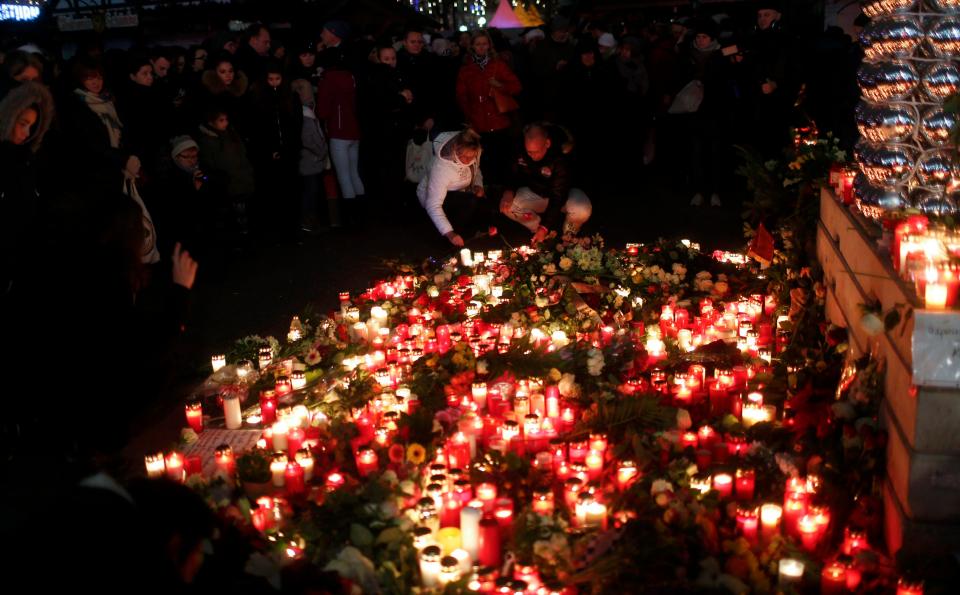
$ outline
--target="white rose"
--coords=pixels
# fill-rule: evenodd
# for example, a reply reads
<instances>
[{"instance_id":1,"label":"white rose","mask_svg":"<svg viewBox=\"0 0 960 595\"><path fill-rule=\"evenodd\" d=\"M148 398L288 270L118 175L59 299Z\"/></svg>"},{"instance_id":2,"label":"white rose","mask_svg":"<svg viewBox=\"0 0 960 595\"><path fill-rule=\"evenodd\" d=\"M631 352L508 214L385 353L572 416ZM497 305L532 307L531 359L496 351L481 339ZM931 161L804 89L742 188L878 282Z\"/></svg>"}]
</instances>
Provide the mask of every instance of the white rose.
<instances>
[{"instance_id":1,"label":"white rose","mask_svg":"<svg viewBox=\"0 0 960 595\"><path fill-rule=\"evenodd\" d=\"M565 397L570 397L575 395L576 388L575 379L575 375L570 373L564 373L562 376L558 384L558 388L561 395Z\"/></svg>"},{"instance_id":2,"label":"white rose","mask_svg":"<svg viewBox=\"0 0 960 595\"><path fill-rule=\"evenodd\" d=\"M651 495L654 496L661 493L669 491L673 491L673 487L671 483L665 480L661 479L657 479L652 483L651 488Z\"/></svg>"},{"instance_id":3,"label":"white rose","mask_svg":"<svg viewBox=\"0 0 960 595\"><path fill-rule=\"evenodd\" d=\"M476 361L476 373L479 375L483 375L488 373L489 363L484 359L480 359Z\"/></svg>"},{"instance_id":4,"label":"white rose","mask_svg":"<svg viewBox=\"0 0 960 595\"><path fill-rule=\"evenodd\" d=\"M687 410L680 408L682 409L678 409L676 416L677 426L680 430L684 431L692 427L692 420L690 414Z\"/></svg>"}]
</instances>

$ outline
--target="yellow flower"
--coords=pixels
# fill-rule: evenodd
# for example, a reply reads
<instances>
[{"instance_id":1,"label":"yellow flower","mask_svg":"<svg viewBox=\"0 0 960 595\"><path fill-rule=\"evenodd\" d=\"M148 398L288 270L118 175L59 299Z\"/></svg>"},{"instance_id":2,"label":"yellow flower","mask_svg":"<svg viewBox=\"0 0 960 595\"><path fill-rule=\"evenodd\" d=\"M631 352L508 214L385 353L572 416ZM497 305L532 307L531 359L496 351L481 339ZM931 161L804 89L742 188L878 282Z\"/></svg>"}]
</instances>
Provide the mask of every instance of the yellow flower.
<instances>
[{"instance_id":1,"label":"yellow flower","mask_svg":"<svg viewBox=\"0 0 960 595\"><path fill-rule=\"evenodd\" d=\"M413 443L408 446L406 453L406 457L407 461L416 465L422 464L425 460L426 456L426 451L424 447L417 443Z\"/></svg>"},{"instance_id":2,"label":"yellow flower","mask_svg":"<svg viewBox=\"0 0 960 595\"><path fill-rule=\"evenodd\" d=\"M554 382L559 382L562 377L562 373L556 368L552 368L549 373L549 378Z\"/></svg>"},{"instance_id":3,"label":"yellow flower","mask_svg":"<svg viewBox=\"0 0 960 595\"><path fill-rule=\"evenodd\" d=\"M565 271L570 269L573 264L573 260L570 258L565 256L560 258L559 264L560 268Z\"/></svg>"}]
</instances>

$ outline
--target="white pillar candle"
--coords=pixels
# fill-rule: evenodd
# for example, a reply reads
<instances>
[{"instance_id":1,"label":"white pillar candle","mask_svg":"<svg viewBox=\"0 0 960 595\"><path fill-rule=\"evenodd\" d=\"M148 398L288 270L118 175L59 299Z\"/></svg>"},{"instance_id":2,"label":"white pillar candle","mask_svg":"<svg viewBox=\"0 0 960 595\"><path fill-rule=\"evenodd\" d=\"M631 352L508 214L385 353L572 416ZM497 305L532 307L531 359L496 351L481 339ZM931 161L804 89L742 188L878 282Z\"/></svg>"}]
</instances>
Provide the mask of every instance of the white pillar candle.
<instances>
[{"instance_id":1,"label":"white pillar candle","mask_svg":"<svg viewBox=\"0 0 960 595\"><path fill-rule=\"evenodd\" d=\"M283 487L285 480L285 472L287 464L285 457L281 460L279 457L271 462L270 466L272 478L272 484L276 487Z\"/></svg>"},{"instance_id":2,"label":"white pillar candle","mask_svg":"<svg viewBox=\"0 0 960 595\"><path fill-rule=\"evenodd\" d=\"M465 576L472 571L472 559L468 552L461 548L457 548L450 555L458 559L461 573Z\"/></svg>"},{"instance_id":3,"label":"white pillar candle","mask_svg":"<svg viewBox=\"0 0 960 595\"><path fill-rule=\"evenodd\" d=\"M439 584L441 565L441 551L438 546L432 545L426 547L421 551L419 563L420 569L422 586L426 588L436 588Z\"/></svg>"},{"instance_id":4,"label":"white pillar candle","mask_svg":"<svg viewBox=\"0 0 960 595\"><path fill-rule=\"evenodd\" d=\"M232 430L239 429L242 425L242 414L238 395L227 395L223 397L223 403L226 428Z\"/></svg>"},{"instance_id":5,"label":"white pillar candle","mask_svg":"<svg viewBox=\"0 0 960 595\"><path fill-rule=\"evenodd\" d=\"M161 452L154 454L145 456L145 461L146 471L149 478L158 478L163 476L165 472L165 462L163 453Z\"/></svg>"},{"instance_id":6,"label":"white pillar candle","mask_svg":"<svg viewBox=\"0 0 960 595\"><path fill-rule=\"evenodd\" d=\"M216 373L226 365L225 355L220 354L211 356L211 364L213 372Z\"/></svg>"},{"instance_id":7,"label":"white pillar candle","mask_svg":"<svg viewBox=\"0 0 960 595\"><path fill-rule=\"evenodd\" d=\"M477 559L479 550L479 524L483 515L482 502L478 501L472 501L461 509L460 518L460 524L462 547L472 559Z\"/></svg>"},{"instance_id":8,"label":"white pillar candle","mask_svg":"<svg viewBox=\"0 0 960 595\"><path fill-rule=\"evenodd\" d=\"M779 561L778 570L778 586L783 587L798 584L802 579L805 567L804 563L798 560L790 558L784 558Z\"/></svg>"},{"instance_id":9,"label":"white pillar candle","mask_svg":"<svg viewBox=\"0 0 960 595\"><path fill-rule=\"evenodd\" d=\"M473 254L469 248L463 248L460 252L461 261L464 267L472 267L474 263L473 262Z\"/></svg>"},{"instance_id":10,"label":"white pillar candle","mask_svg":"<svg viewBox=\"0 0 960 595\"><path fill-rule=\"evenodd\" d=\"M286 422L281 420L274 423L272 427L273 447L273 451L283 452L287 451L289 443L288 442L288 426Z\"/></svg>"}]
</instances>

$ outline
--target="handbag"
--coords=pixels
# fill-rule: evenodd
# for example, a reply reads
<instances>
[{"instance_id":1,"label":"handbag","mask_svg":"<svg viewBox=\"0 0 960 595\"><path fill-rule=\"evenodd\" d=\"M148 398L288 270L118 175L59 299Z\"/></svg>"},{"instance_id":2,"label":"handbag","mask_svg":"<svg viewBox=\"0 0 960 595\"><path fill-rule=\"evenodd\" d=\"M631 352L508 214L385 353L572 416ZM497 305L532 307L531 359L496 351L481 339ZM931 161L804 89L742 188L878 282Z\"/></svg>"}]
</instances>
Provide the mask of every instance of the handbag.
<instances>
[{"instance_id":1,"label":"handbag","mask_svg":"<svg viewBox=\"0 0 960 595\"><path fill-rule=\"evenodd\" d=\"M667 111L671 114L680 114L693 113L697 112L704 98L704 86L701 81L694 79L685 85L677 94Z\"/></svg>"},{"instance_id":2,"label":"handbag","mask_svg":"<svg viewBox=\"0 0 960 595\"><path fill-rule=\"evenodd\" d=\"M418 183L425 177L431 166L434 158L434 152L433 141L428 136L427 140L421 144L417 144L412 139L408 141L406 150L405 169L405 175L407 180L414 183Z\"/></svg>"},{"instance_id":3,"label":"handbag","mask_svg":"<svg viewBox=\"0 0 960 595\"><path fill-rule=\"evenodd\" d=\"M493 97L497 109L500 114L505 114L519 109L519 104L512 96L495 88L493 91Z\"/></svg>"}]
</instances>

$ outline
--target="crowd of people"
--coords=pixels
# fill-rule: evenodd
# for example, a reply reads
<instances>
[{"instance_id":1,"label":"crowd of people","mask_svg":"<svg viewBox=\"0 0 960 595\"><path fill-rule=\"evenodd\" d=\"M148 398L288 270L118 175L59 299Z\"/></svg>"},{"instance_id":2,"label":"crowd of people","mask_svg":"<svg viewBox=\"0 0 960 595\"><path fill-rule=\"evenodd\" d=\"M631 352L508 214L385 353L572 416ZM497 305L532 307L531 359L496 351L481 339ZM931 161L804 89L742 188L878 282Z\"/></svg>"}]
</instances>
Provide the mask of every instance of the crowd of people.
<instances>
[{"instance_id":1,"label":"crowd of people","mask_svg":"<svg viewBox=\"0 0 960 595\"><path fill-rule=\"evenodd\" d=\"M732 145L746 145L772 157L787 143L798 113L851 143L858 47L841 30L830 30L799 47L783 26L778 5L760 1L754 23L713 17L623 25L556 15L546 26L510 33L493 29L446 34L409 28L381 38L359 34L343 19L324 22L318 34L289 38L258 22L241 34L221 32L192 47L154 46L118 50L87 42L69 60L27 47L3 53L0 68L0 287L11 394L1 435L4 463L22 471L39 455L77 462L76 473L55 479L96 477L104 453L115 453L124 442L132 410L160 397L188 317L191 288L198 273L253 252L264 238L294 238L364 226L371 201L434 224L439 247L460 247L491 225L513 226L536 243L552 232L577 234L596 208L616 210L618 205L601 201L604 178L619 168L633 177L653 163L673 172L690 205L721 207L732 184ZM164 587L192 581L203 534L177 546L177 570L166 573ZM110 488L121 501L133 502L129 493Z\"/></svg>"}]
</instances>

